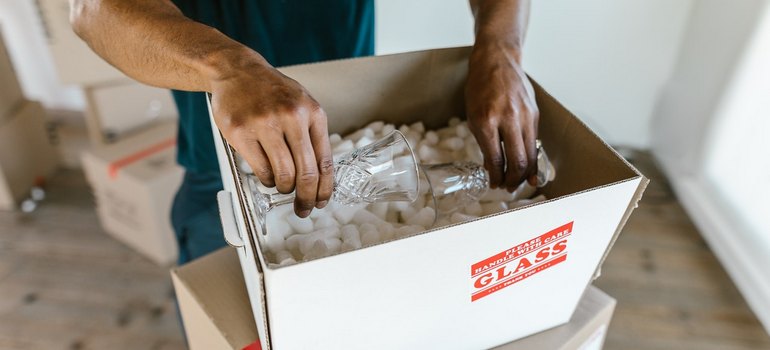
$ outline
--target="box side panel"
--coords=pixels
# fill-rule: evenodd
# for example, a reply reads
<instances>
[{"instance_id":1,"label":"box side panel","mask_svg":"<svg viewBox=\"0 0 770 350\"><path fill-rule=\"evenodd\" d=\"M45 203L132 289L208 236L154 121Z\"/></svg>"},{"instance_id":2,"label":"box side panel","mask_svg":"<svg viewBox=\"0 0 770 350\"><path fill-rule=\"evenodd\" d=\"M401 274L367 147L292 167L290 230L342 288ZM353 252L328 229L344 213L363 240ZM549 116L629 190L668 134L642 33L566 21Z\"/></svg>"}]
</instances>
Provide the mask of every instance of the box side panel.
<instances>
[{"instance_id":1,"label":"box side panel","mask_svg":"<svg viewBox=\"0 0 770 350\"><path fill-rule=\"evenodd\" d=\"M171 271L172 279L182 320L188 347L192 350L227 349L235 349L240 350L240 348L234 348L228 343L221 330L217 328L213 321L206 312L185 283L181 281L176 271Z\"/></svg>"},{"instance_id":2,"label":"box side panel","mask_svg":"<svg viewBox=\"0 0 770 350\"><path fill-rule=\"evenodd\" d=\"M237 255L233 248L227 247L173 270L176 277L185 285L183 290L189 291L196 305L204 312L204 316L215 326L217 334L221 334L229 345L227 349L240 349L254 342L257 338L254 320L249 307L249 299L247 295Z\"/></svg>"},{"instance_id":3,"label":"box side panel","mask_svg":"<svg viewBox=\"0 0 770 350\"><path fill-rule=\"evenodd\" d=\"M2 31L0 31L0 85L2 88L0 91L0 124L2 124L2 120L9 117L15 108L23 102L23 95L14 69L7 50L3 42Z\"/></svg>"},{"instance_id":4,"label":"box side panel","mask_svg":"<svg viewBox=\"0 0 770 350\"><path fill-rule=\"evenodd\" d=\"M264 259L260 256L261 252L257 248L254 233L250 232L251 227L247 223L247 213L244 209L244 202L239 198L240 186L236 181L241 181L237 176L238 171L235 167L232 150L220 133L214 120L210 100L211 96L207 94L207 100L215 147L223 182L223 187L230 195L235 216L236 224L239 230L238 234L243 241L243 245L237 248L240 263L251 303L251 307L258 332L260 343L263 349L267 350L271 349L271 341L265 294L265 287L263 271Z\"/></svg>"},{"instance_id":5,"label":"box side panel","mask_svg":"<svg viewBox=\"0 0 770 350\"><path fill-rule=\"evenodd\" d=\"M556 326L568 320L606 249L628 204L639 184L639 180L625 182L519 210L373 247L277 270L267 276L270 299L269 309L272 341L276 348L311 348L320 343L324 348L355 349L366 343L369 349L430 348L441 342L448 349L489 348ZM451 343L445 342L448 334L454 335Z\"/></svg>"},{"instance_id":6,"label":"box side panel","mask_svg":"<svg viewBox=\"0 0 770 350\"><path fill-rule=\"evenodd\" d=\"M537 83L533 82L537 97L537 101L540 112L539 135L551 161L557 170L557 179L543 189L547 197L554 198L611 183L639 176L639 172L627 162L583 123L549 94Z\"/></svg>"},{"instance_id":7,"label":"box side panel","mask_svg":"<svg viewBox=\"0 0 770 350\"><path fill-rule=\"evenodd\" d=\"M0 124L0 166L2 166L6 182L12 196L16 202L28 197L30 188L39 181L43 180L53 172L58 165L58 156L48 139L45 124L45 113L40 103L32 101L26 101L21 108L17 110L16 114L5 122Z\"/></svg>"},{"instance_id":8,"label":"box side panel","mask_svg":"<svg viewBox=\"0 0 770 350\"><path fill-rule=\"evenodd\" d=\"M94 105L89 108L89 112L94 113L90 118L97 118L103 134L117 137L152 124L165 121L173 121L177 119L177 110L169 90L152 87L131 81L122 84L92 87L85 89L88 96L88 101Z\"/></svg>"},{"instance_id":9,"label":"box side panel","mask_svg":"<svg viewBox=\"0 0 770 350\"><path fill-rule=\"evenodd\" d=\"M3 169L0 167L0 210L12 210L16 208L16 203L11 192L3 173Z\"/></svg>"},{"instance_id":10,"label":"box side panel","mask_svg":"<svg viewBox=\"0 0 770 350\"><path fill-rule=\"evenodd\" d=\"M84 152L83 158L84 170L94 192L100 221L109 234L138 251L160 265L169 265L177 261L178 249L170 221L170 210L172 201L183 174L182 169L174 163L175 148L170 148L129 165L114 174L110 174L110 166L113 160L121 157L116 154L109 155L105 160L106 154L97 155L90 151Z\"/></svg>"},{"instance_id":11,"label":"box side panel","mask_svg":"<svg viewBox=\"0 0 770 350\"><path fill-rule=\"evenodd\" d=\"M387 120L392 123L398 124L422 121L430 128L443 126L449 117L464 115L463 86L467 70L467 57L471 48L464 47L344 60L282 68L281 71L299 82L306 87L327 113L330 132L346 133L375 120Z\"/></svg>"}]
</instances>

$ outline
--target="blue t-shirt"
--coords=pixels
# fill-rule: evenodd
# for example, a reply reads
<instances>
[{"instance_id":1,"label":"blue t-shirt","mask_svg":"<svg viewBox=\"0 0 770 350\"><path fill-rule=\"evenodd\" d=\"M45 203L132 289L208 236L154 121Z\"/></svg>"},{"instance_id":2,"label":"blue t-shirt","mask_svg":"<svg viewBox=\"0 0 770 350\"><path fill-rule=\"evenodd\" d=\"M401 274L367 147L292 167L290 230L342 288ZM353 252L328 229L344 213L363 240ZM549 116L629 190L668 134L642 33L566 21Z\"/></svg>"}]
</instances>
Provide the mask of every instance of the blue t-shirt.
<instances>
[{"instance_id":1,"label":"blue t-shirt","mask_svg":"<svg viewBox=\"0 0 770 350\"><path fill-rule=\"evenodd\" d=\"M185 15L192 19L215 28L231 38L257 51L271 64L275 67L336 59L372 55L374 51L374 0L173 0ZM207 173L219 171L204 93L172 90L180 114L178 140L178 162L190 172Z\"/></svg>"}]
</instances>

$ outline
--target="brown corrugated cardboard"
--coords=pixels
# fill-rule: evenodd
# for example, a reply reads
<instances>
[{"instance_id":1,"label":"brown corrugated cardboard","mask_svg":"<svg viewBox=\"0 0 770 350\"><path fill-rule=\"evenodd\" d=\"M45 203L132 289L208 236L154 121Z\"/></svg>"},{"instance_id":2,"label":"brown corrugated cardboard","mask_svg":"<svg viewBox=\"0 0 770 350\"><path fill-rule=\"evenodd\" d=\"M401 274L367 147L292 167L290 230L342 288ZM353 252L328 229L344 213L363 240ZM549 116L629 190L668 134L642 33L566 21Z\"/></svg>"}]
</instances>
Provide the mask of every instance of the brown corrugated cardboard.
<instances>
[{"instance_id":1,"label":"brown corrugated cardboard","mask_svg":"<svg viewBox=\"0 0 770 350\"><path fill-rule=\"evenodd\" d=\"M232 151L214 128L225 189L219 198L227 236L238 252L263 349L311 348L320 343L336 349L359 349L364 342L368 349L417 348L441 347L447 349L490 348L566 323L626 218L639 200L647 180L536 83L535 90L540 112L540 137L559 173L554 181L541 190L550 200L455 225L337 255L281 267L266 265L263 248L264 238L250 209L252 203L242 185L243 175L235 167ZM451 116L464 116L463 93L469 48L455 48L321 63L283 68L282 72L304 85L328 113L330 131L343 134L377 119L397 124L422 121L429 129L445 125ZM565 255L525 266L522 273L510 275L524 257L511 253L528 242L556 250L555 241L566 243ZM446 334L466 334L473 335L447 339Z\"/></svg>"},{"instance_id":2,"label":"brown corrugated cardboard","mask_svg":"<svg viewBox=\"0 0 770 350\"><path fill-rule=\"evenodd\" d=\"M250 311L249 300L236 253L232 248L224 248L216 252L181 267L173 269L171 273L190 349L242 349L251 344L258 347L256 326ZM593 286L589 286L582 297L575 312L567 324L495 348L495 350L531 350L550 349L555 350L600 349L615 306L615 300ZM367 348L362 344L361 348Z\"/></svg>"},{"instance_id":3,"label":"brown corrugated cardboard","mask_svg":"<svg viewBox=\"0 0 770 350\"><path fill-rule=\"evenodd\" d=\"M36 185L43 185L46 179L58 167L58 157L48 138L45 121L45 112L40 103L33 101L23 101L10 118L0 119L0 209L5 210L15 209L20 201L29 197L31 188Z\"/></svg>"},{"instance_id":4,"label":"brown corrugated cardboard","mask_svg":"<svg viewBox=\"0 0 770 350\"><path fill-rule=\"evenodd\" d=\"M7 49L5 46L2 35L2 31L0 31L0 87L2 87L0 90L0 120L10 117L12 112L23 102L23 95L17 78Z\"/></svg>"},{"instance_id":5,"label":"brown corrugated cardboard","mask_svg":"<svg viewBox=\"0 0 770 350\"><path fill-rule=\"evenodd\" d=\"M98 56L73 32L69 19L69 0L38 0L34 2L38 5L42 23L48 38L48 45L61 82L67 84L89 85L126 79L125 75Z\"/></svg>"},{"instance_id":6,"label":"brown corrugated cardboard","mask_svg":"<svg viewBox=\"0 0 770 350\"><path fill-rule=\"evenodd\" d=\"M84 152L82 156L83 169L95 195L98 215L102 225L109 234L128 245L160 265L166 265L175 263L178 251L170 221L170 209L173 198L181 182L183 170L175 161L176 145L176 123L164 123L111 145Z\"/></svg>"},{"instance_id":7,"label":"brown corrugated cardboard","mask_svg":"<svg viewBox=\"0 0 770 350\"><path fill-rule=\"evenodd\" d=\"M125 80L115 83L84 87L87 104L86 119L90 139L93 145L105 145L129 136L157 124L177 120L177 111L176 106L169 90L148 86L129 80Z\"/></svg>"}]
</instances>

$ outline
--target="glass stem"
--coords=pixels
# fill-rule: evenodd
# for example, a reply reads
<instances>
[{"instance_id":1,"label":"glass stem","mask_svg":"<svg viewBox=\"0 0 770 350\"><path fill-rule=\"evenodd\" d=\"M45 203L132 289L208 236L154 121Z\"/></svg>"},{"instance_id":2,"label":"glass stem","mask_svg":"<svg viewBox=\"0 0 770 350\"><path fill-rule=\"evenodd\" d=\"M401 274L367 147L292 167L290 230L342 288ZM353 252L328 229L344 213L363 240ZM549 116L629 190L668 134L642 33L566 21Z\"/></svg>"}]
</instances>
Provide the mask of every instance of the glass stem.
<instances>
[{"instance_id":1,"label":"glass stem","mask_svg":"<svg viewBox=\"0 0 770 350\"><path fill-rule=\"evenodd\" d=\"M283 205L293 203L295 198L295 194L293 193L285 194L278 193L274 194L271 194L269 200L271 209L273 207L274 207Z\"/></svg>"}]
</instances>

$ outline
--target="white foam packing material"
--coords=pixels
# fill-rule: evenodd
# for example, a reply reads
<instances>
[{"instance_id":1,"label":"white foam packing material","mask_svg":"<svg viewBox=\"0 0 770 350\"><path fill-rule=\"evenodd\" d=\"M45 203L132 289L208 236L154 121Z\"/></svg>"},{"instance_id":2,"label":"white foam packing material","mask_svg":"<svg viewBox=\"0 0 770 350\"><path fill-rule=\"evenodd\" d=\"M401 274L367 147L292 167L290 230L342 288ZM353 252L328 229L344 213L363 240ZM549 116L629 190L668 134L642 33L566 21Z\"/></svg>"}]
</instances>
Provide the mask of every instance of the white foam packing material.
<instances>
[{"instance_id":1,"label":"white foam packing material","mask_svg":"<svg viewBox=\"0 0 770 350\"><path fill-rule=\"evenodd\" d=\"M489 190L478 203L471 203L444 217L438 218L434 224L435 215L432 201L428 195L420 195L415 202L365 203L349 206L344 206L331 201L325 209L314 209L309 219L301 219L293 214L293 206L287 205L274 208L268 215L267 223L269 235L278 236L266 239L265 243L271 263L282 266L350 251L396 239L412 236L429 228L455 224L546 200L542 195L532 198L538 190L524 182L512 194L502 189ZM440 163L465 160L483 164L483 155L466 122L454 117L449 119L449 126L436 130L426 130L422 122L397 126L379 121L372 122L365 127L345 136L331 134L329 138L335 157L372 142L395 130L401 131L415 151L415 155L419 163ZM408 157L401 157L394 160L395 167L405 167L412 162ZM420 188L427 188L428 184L421 178Z\"/></svg>"}]
</instances>

